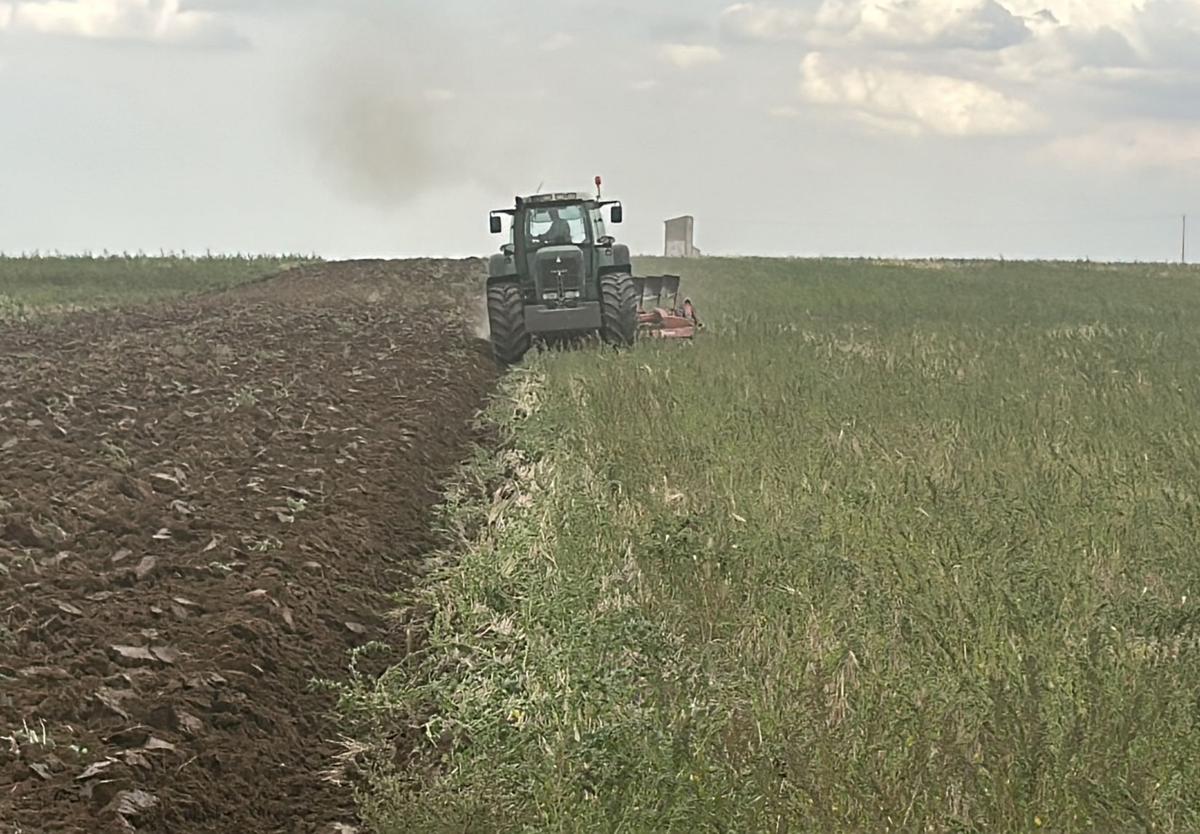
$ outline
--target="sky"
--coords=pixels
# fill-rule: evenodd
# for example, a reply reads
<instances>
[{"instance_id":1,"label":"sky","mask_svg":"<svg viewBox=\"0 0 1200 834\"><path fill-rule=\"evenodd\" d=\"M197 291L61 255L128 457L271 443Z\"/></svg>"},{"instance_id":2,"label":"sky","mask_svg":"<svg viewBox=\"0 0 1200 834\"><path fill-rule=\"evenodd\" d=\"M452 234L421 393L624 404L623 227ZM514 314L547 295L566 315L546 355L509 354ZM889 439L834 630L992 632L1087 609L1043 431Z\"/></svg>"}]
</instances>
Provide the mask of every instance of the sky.
<instances>
[{"instance_id":1,"label":"sky","mask_svg":"<svg viewBox=\"0 0 1200 834\"><path fill-rule=\"evenodd\" d=\"M615 230L638 253L662 252L664 219L694 214L698 246L707 254L1178 260L1183 213L1194 211L1195 252L1200 259L1200 0L604 0L0 0L0 252L287 252L352 257L487 255L502 242L488 233L488 212L538 190L588 190L596 174L625 206L625 224Z\"/></svg>"}]
</instances>

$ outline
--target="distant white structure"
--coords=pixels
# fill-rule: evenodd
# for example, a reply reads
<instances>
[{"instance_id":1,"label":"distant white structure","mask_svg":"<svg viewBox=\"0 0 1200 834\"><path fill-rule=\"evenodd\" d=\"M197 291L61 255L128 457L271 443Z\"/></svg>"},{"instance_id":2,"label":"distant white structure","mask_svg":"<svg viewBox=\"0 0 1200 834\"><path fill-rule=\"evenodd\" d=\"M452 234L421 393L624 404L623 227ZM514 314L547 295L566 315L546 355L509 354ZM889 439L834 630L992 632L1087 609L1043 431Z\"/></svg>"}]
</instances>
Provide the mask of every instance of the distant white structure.
<instances>
[{"instance_id":1,"label":"distant white structure","mask_svg":"<svg viewBox=\"0 0 1200 834\"><path fill-rule=\"evenodd\" d=\"M665 244L665 257L671 257L684 258L697 257L701 254L694 244L694 216L680 216L666 221Z\"/></svg>"}]
</instances>

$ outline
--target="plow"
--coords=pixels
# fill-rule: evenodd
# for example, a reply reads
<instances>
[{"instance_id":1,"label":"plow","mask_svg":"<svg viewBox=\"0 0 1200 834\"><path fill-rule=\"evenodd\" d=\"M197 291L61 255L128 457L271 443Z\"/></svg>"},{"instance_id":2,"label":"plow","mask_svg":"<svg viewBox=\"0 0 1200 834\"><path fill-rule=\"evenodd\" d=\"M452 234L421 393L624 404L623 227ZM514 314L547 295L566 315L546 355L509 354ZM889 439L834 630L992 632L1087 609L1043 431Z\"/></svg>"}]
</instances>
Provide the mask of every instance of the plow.
<instances>
[{"instance_id":1,"label":"plow","mask_svg":"<svg viewBox=\"0 0 1200 834\"><path fill-rule=\"evenodd\" d=\"M638 304L638 324L640 333L651 338L675 340L693 339L701 326L692 301L688 298L680 299L681 278L677 274L647 277L634 277L633 281Z\"/></svg>"},{"instance_id":2,"label":"plow","mask_svg":"<svg viewBox=\"0 0 1200 834\"><path fill-rule=\"evenodd\" d=\"M677 275L634 277L629 248L610 235L606 227L624 222L621 201L602 199L600 177L596 177L596 193L554 192L515 198L514 207L494 210L490 216L490 232L500 235L504 230L503 217L510 217L508 241L488 260L487 303L490 340L496 360L504 366L519 363L537 339L597 333L605 342L618 346L631 346L639 337L673 340L692 340L701 327L691 300L681 296L681 278Z\"/></svg>"}]
</instances>

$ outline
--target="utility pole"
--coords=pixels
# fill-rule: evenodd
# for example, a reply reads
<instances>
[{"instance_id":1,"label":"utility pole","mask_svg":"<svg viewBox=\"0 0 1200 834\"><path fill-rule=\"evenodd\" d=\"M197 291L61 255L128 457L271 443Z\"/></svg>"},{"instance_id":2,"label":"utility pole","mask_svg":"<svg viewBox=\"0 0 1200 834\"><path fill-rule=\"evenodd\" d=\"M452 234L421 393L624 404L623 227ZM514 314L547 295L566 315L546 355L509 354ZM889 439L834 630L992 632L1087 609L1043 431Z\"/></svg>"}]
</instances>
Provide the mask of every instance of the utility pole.
<instances>
[{"instance_id":1,"label":"utility pole","mask_svg":"<svg viewBox=\"0 0 1200 834\"><path fill-rule=\"evenodd\" d=\"M1187 264L1187 214L1185 213L1182 219L1182 230L1181 253L1181 263L1185 265Z\"/></svg>"}]
</instances>

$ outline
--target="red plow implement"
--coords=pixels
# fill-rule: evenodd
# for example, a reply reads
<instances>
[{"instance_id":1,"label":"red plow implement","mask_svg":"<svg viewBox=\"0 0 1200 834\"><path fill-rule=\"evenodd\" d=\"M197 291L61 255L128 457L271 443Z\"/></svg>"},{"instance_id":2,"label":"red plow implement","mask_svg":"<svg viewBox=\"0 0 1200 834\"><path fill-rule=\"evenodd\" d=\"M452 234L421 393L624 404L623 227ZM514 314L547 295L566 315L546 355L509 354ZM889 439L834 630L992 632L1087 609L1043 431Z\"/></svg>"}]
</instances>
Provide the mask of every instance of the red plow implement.
<instances>
[{"instance_id":1,"label":"red plow implement","mask_svg":"<svg viewBox=\"0 0 1200 834\"><path fill-rule=\"evenodd\" d=\"M701 327L692 302L687 298L680 299L681 278L675 274L662 276L634 277L634 286L638 301L639 332L652 338L671 339L692 339Z\"/></svg>"}]
</instances>

